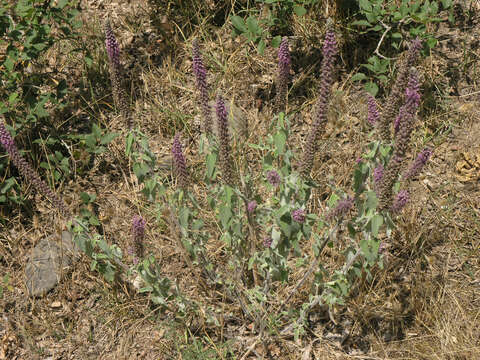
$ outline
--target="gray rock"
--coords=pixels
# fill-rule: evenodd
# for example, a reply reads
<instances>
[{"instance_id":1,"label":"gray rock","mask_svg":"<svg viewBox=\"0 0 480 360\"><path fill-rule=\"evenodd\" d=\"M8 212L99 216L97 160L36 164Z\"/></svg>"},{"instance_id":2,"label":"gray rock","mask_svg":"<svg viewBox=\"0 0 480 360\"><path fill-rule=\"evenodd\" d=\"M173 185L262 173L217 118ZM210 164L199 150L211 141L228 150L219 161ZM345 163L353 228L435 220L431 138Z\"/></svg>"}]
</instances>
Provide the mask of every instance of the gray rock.
<instances>
[{"instance_id":1,"label":"gray rock","mask_svg":"<svg viewBox=\"0 0 480 360\"><path fill-rule=\"evenodd\" d=\"M29 296L35 297L44 295L56 286L64 273L70 269L74 262L79 256L79 248L74 244L72 234L67 231L62 231L61 242L54 238L53 236L42 240L38 243L32 251L25 269L25 280Z\"/></svg>"}]
</instances>

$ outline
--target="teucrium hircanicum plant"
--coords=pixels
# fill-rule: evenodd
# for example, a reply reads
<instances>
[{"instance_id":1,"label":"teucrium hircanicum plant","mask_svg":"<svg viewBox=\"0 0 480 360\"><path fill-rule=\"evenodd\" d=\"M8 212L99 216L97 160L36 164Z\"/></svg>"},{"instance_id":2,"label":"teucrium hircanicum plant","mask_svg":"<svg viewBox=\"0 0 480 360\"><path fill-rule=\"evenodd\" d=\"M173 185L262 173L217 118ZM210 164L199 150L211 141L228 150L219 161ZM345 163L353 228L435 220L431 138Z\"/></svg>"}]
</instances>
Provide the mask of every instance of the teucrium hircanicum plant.
<instances>
[{"instance_id":1,"label":"teucrium hircanicum plant","mask_svg":"<svg viewBox=\"0 0 480 360\"><path fill-rule=\"evenodd\" d=\"M370 279L372 269L383 266L379 249L384 230L388 238L394 227L394 220L408 201L408 190L400 189L399 166L405 156L419 99L418 81L414 70L410 71L404 104L398 112L398 132L392 144L374 140L356 165L352 191L334 189L323 213L317 214L309 213L309 202L314 182L306 176L311 168L316 148L316 140L325 121L332 77L333 56L336 52L334 34L329 30L324 48L324 73L313 126L308 139L303 163L298 172L291 164L296 155L288 143L290 126L288 118L282 113L277 116L267 137L248 145L261 154L259 172L251 162L248 167L237 169L239 181L230 181L232 168L232 150L221 97L217 102L219 138L207 141L205 136L200 142L200 151L206 158L206 200L217 221L218 231L206 226L207 220L199 218L202 200L187 192L178 191L175 201L183 242L195 264L203 267L210 280L221 284L242 300L248 315L255 314L257 326L265 326L264 320L284 317L283 307L288 306L288 301L305 279L296 284L291 294L277 309L265 308L266 301L276 297L273 284L289 284L292 266L308 269L305 274L315 274L310 298L302 307L296 323L298 334L309 310L316 304L332 306L344 303L356 279L365 275ZM320 266L322 250L328 244L333 247L338 243L343 243L345 261L339 269ZM208 239L224 242L223 250L227 260L226 266L215 266L215 259L210 259L206 246ZM374 99L369 97L369 122L374 126L379 126L379 115ZM427 157L425 152L414 163L408 173L417 174ZM313 255L305 251L305 243L313 244ZM223 177L220 183L217 178L217 162ZM396 170L391 182L391 169ZM341 227L343 236L337 237ZM247 274L253 272L253 281Z\"/></svg>"},{"instance_id":2,"label":"teucrium hircanicum plant","mask_svg":"<svg viewBox=\"0 0 480 360\"><path fill-rule=\"evenodd\" d=\"M105 38L105 44L109 63L112 91L115 105L125 119L127 126L129 130L133 128L133 118L130 112L127 95L123 86L123 69L120 60L120 48L112 29L110 23L109 19L106 19L104 24Z\"/></svg>"},{"instance_id":3,"label":"teucrium hircanicum plant","mask_svg":"<svg viewBox=\"0 0 480 360\"><path fill-rule=\"evenodd\" d=\"M185 263L205 286L220 286L229 298L239 303L245 315L263 332L268 322L274 323L293 321L296 336L300 335L309 311L317 304L331 307L344 304L358 278L372 279L372 271L383 266L380 250L381 239L388 241L396 218L409 200L408 188L401 180L409 181L421 171L431 153L430 149L423 150L401 178L402 165L405 161L420 98L418 77L414 69L409 69L404 101L395 119L397 131L392 141L372 141L355 166L351 190L332 188L329 200L317 206L319 210L312 214L311 191L318 186L309 175L313 164L318 136L325 124L332 79L332 70L336 46L334 34L330 28L324 45L323 76L313 126L309 134L302 165L298 170L293 165L299 155L290 143L290 121L282 111L275 116L264 138L255 139L247 146L260 158L234 166L233 155L235 148L231 141L223 98L219 97L216 104L218 139L208 133L201 136L199 153L205 157L205 181L201 184L191 181L179 133L174 137L172 147L173 171L163 175L156 156L150 149L147 136L137 130L129 133L126 140L126 155L130 158L137 181L148 202L142 212L152 211L160 222L168 219L171 232L184 252ZM72 224L76 244L92 259L92 269L100 271L110 282L124 275L139 275L143 281L141 292L149 293L152 301L182 317L192 311L196 314L210 314L210 309L199 300L187 299L173 282L166 278L157 260L142 247L145 230L144 218L135 217L131 229L135 260L131 267L124 265L122 251L116 244L108 244L100 234L90 235L90 228L99 225L98 219L86 209L81 209L81 215ZM58 201L24 162L4 125L0 122L0 141L20 171L58 206ZM342 248L343 263L339 265L322 263L322 251L327 246ZM311 282L309 296L299 308L288 303L307 280ZM377 110L370 97L369 122L379 127ZM291 272L300 268L305 275L298 281L292 284ZM84 193L80 195L85 205L95 201L95 197ZM277 297L288 289L288 294L280 304ZM192 191L193 186L203 186L202 191ZM213 256L209 250L216 247L217 256Z\"/></svg>"},{"instance_id":4,"label":"teucrium hircanicum plant","mask_svg":"<svg viewBox=\"0 0 480 360\"><path fill-rule=\"evenodd\" d=\"M318 98L312 125L308 134L307 140L303 157L303 161L301 164L301 171L305 176L309 176L313 166L317 148L317 142L320 135L324 130L327 117L327 110L331 94L331 89L333 82L333 67L337 50L337 45L334 31L330 29L326 32L323 48L323 57L321 69L321 80Z\"/></svg>"},{"instance_id":5,"label":"teucrium hircanicum plant","mask_svg":"<svg viewBox=\"0 0 480 360\"><path fill-rule=\"evenodd\" d=\"M288 84L290 77L291 63L291 59L290 55L288 42L287 38L283 38L278 51L278 67L276 97L275 102L276 112L278 113L286 111L287 98L288 88Z\"/></svg>"},{"instance_id":6,"label":"teucrium hircanicum plant","mask_svg":"<svg viewBox=\"0 0 480 360\"><path fill-rule=\"evenodd\" d=\"M203 127L206 134L212 134L212 121L211 108L209 104L208 86L207 79L207 71L202 58L200 51L199 45L197 40L194 40L192 47L192 53L193 57L192 62L193 71L196 79L196 84L199 94L199 103L201 107L204 122Z\"/></svg>"}]
</instances>

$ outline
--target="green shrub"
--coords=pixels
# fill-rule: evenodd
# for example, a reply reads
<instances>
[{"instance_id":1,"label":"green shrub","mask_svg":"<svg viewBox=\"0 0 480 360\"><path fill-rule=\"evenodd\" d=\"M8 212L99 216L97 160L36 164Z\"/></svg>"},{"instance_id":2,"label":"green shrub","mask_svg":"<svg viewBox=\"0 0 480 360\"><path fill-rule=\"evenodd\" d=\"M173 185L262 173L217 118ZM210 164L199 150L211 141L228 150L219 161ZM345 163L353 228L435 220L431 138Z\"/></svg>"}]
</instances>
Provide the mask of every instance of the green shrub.
<instances>
[{"instance_id":1,"label":"green shrub","mask_svg":"<svg viewBox=\"0 0 480 360\"><path fill-rule=\"evenodd\" d=\"M51 117L52 110L61 109L67 104L68 83L66 75L51 70L45 64L46 59L45 54L55 46L61 47L63 41L69 41L78 37L81 23L78 19L77 0L60 0L56 2L33 0L21 0L14 2L6 0L0 0L0 47L4 55L0 61L0 80L2 84L0 91L0 113L4 115L9 129L17 139L28 138L34 139L33 143L46 147L48 156L39 161L42 168L53 171L53 179L57 180L69 174L68 158L61 152L62 146ZM0 189L0 204L22 204L24 200L20 188L8 166L7 158L2 156L0 160L0 177L4 184ZM31 153L29 157L35 160L42 158L42 154Z\"/></svg>"}]
</instances>

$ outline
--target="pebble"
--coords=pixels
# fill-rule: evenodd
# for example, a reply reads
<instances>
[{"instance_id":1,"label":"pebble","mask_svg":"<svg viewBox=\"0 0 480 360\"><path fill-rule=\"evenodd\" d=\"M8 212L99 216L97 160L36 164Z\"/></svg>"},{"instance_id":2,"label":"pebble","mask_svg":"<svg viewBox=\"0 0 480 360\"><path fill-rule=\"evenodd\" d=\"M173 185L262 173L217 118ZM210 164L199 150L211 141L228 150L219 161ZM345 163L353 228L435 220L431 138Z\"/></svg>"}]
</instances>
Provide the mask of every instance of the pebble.
<instances>
[{"instance_id":1,"label":"pebble","mask_svg":"<svg viewBox=\"0 0 480 360\"><path fill-rule=\"evenodd\" d=\"M78 257L79 253L79 249L74 245L72 233L64 231L61 236L61 241L57 241L54 236L43 239L35 246L30 255L29 260L25 268L25 279L28 295L32 297L43 296L57 285L61 278L62 273L68 271Z\"/></svg>"}]
</instances>

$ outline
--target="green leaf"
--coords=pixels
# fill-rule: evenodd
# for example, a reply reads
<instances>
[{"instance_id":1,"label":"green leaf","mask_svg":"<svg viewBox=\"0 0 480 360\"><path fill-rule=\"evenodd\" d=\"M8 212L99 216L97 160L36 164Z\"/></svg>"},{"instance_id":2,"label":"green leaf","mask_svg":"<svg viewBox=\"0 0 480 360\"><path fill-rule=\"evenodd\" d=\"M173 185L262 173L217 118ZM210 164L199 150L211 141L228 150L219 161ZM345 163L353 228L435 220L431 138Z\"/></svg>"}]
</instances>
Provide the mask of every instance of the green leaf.
<instances>
[{"instance_id":1,"label":"green leaf","mask_svg":"<svg viewBox=\"0 0 480 360\"><path fill-rule=\"evenodd\" d=\"M257 50L260 55L263 55L264 53L264 49L265 51L266 44L264 40L265 39L261 39L258 44L258 46Z\"/></svg>"},{"instance_id":2,"label":"green leaf","mask_svg":"<svg viewBox=\"0 0 480 360\"><path fill-rule=\"evenodd\" d=\"M258 22L256 18L252 16L249 16L246 21L246 24L249 31L253 34L254 34L258 35L262 33L262 29L259 27Z\"/></svg>"},{"instance_id":3,"label":"green leaf","mask_svg":"<svg viewBox=\"0 0 480 360\"><path fill-rule=\"evenodd\" d=\"M234 16L231 16L231 20L232 24L236 30L237 30L241 33L246 33L248 30L244 20L240 17L236 15L232 15Z\"/></svg>"},{"instance_id":4,"label":"green leaf","mask_svg":"<svg viewBox=\"0 0 480 360\"><path fill-rule=\"evenodd\" d=\"M80 195L81 200L82 200L85 205L89 204L90 200L90 196L89 194L85 192L81 192Z\"/></svg>"},{"instance_id":5,"label":"green leaf","mask_svg":"<svg viewBox=\"0 0 480 360\"><path fill-rule=\"evenodd\" d=\"M366 206L367 210L371 210L376 209L376 208L378 204L378 200L375 192L374 191L370 191L367 193L367 197Z\"/></svg>"},{"instance_id":6,"label":"green leaf","mask_svg":"<svg viewBox=\"0 0 480 360\"><path fill-rule=\"evenodd\" d=\"M15 182L15 178L11 177L9 178L3 182L2 186L0 189L0 193L4 194L8 191L14 186Z\"/></svg>"},{"instance_id":7,"label":"green leaf","mask_svg":"<svg viewBox=\"0 0 480 360\"><path fill-rule=\"evenodd\" d=\"M355 191L357 194L360 193L363 187L362 185L363 185L364 178L363 174L360 169L355 169L354 174L354 183L353 187Z\"/></svg>"},{"instance_id":8,"label":"green leaf","mask_svg":"<svg viewBox=\"0 0 480 360\"><path fill-rule=\"evenodd\" d=\"M92 133L97 139L101 137L101 131L100 127L96 124L94 123L92 126Z\"/></svg>"},{"instance_id":9,"label":"green leaf","mask_svg":"<svg viewBox=\"0 0 480 360\"><path fill-rule=\"evenodd\" d=\"M297 16L301 17L305 15L307 11L303 6L298 5L294 5L293 8L293 10Z\"/></svg>"},{"instance_id":10,"label":"green leaf","mask_svg":"<svg viewBox=\"0 0 480 360\"><path fill-rule=\"evenodd\" d=\"M274 137L274 141L278 154L280 155L284 154L285 150L286 138L286 134L282 131L280 131L276 133Z\"/></svg>"},{"instance_id":11,"label":"green leaf","mask_svg":"<svg viewBox=\"0 0 480 360\"><path fill-rule=\"evenodd\" d=\"M211 180L213 180L214 176L216 161L217 159L216 154L212 153L208 155L206 160L207 170L207 178Z\"/></svg>"},{"instance_id":12,"label":"green leaf","mask_svg":"<svg viewBox=\"0 0 480 360\"><path fill-rule=\"evenodd\" d=\"M394 39L400 39L402 38L402 34L398 32L395 32L391 34L391 37Z\"/></svg>"},{"instance_id":13,"label":"green leaf","mask_svg":"<svg viewBox=\"0 0 480 360\"><path fill-rule=\"evenodd\" d=\"M248 270L251 270L253 267L253 265L255 261L255 257L253 256L251 257L250 258L248 262Z\"/></svg>"},{"instance_id":14,"label":"green leaf","mask_svg":"<svg viewBox=\"0 0 480 360\"><path fill-rule=\"evenodd\" d=\"M393 16L393 20L396 22L401 20L402 19L402 15L399 11L395 11L397 12L394 12Z\"/></svg>"},{"instance_id":15,"label":"green leaf","mask_svg":"<svg viewBox=\"0 0 480 360\"><path fill-rule=\"evenodd\" d=\"M57 2L57 6L59 9L63 9L69 2L71 0L58 0Z\"/></svg>"},{"instance_id":16,"label":"green leaf","mask_svg":"<svg viewBox=\"0 0 480 360\"><path fill-rule=\"evenodd\" d=\"M126 148L125 153L128 157L131 153L132 146L134 139L134 134L131 132L130 132L127 137L126 142Z\"/></svg>"},{"instance_id":17,"label":"green leaf","mask_svg":"<svg viewBox=\"0 0 480 360\"><path fill-rule=\"evenodd\" d=\"M377 94L379 89L377 85L373 82L370 81L364 85L365 90L371 94L374 98Z\"/></svg>"},{"instance_id":18,"label":"green leaf","mask_svg":"<svg viewBox=\"0 0 480 360\"><path fill-rule=\"evenodd\" d=\"M333 193L332 193L328 201L327 200L327 204L329 208L333 208L335 206L339 199L339 196L337 194Z\"/></svg>"},{"instance_id":19,"label":"green leaf","mask_svg":"<svg viewBox=\"0 0 480 360\"><path fill-rule=\"evenodd\" d=\"M282 37L280 36L275 36L272 40L271 44L273 48L278 48L280 46L282 39Z\"/></svg>"},{"instance_id":20,"label":"green leaf","mask_svg":"<svg viewBox=\"0 0 480 360\"><path fill-rule=\"evenodd\" d=\"M359 0L359 3L360 9L365 11L370 12L372 11L372 6L369 0Z\"/></svg>"},{"instance_id":21,"label":"green leaf","mask_svg":"<svg viewBox=\"0 0 480 360\"><path fill-rule=\"evenodd\" d=\"M192 225L192 230L197 231L202 229L204 225L204 224L203 220L199 219L198 219L194 221Z\"/></svg>"},{"instance_id":22,"label":"green leaf","mask_svg":"<svg viewBox=\"0 0 480 360\"><path fill-rule=\"evenodd\" d=\"M452 0L441 0L442 4L444 9L449 9L452 5Z\"/></svg>"},{"instance_id":23,"label":"green leaf","mask_svg":"<svg viewBox=\"0 0 480 360\"><path fill-rule=\"evenodd\" d=\"M378 21L377 15L370 13L372 12L368 12L366 13L365 14L365 15L369 23L370 22L372 24L377 23ZM376 29L375 31L377 31Z\"/></svg>"},{"instance_id":24,"label":"green leaf","mask_svg":"<svg viewBox=\"0 0 480 360\"><path fill-rule=\"evenodd\" d=\"M371 232L374 237L377 237L380 228L383 224L383 216L382 216L378 214L372 218L370 222L371 224Z\"/></svg>"},{"instance_id":25,"label":"green leaf","mask_svg":"<svg viewBox=\"0 0 480 360\"><path fill-rule=\"evenodd\" d=\"M178 217L179 223L182 228L187 229L188 229L188 223L190 212L188 208L184 207L180 209Z\"/></svg>"},{"instance_id":26,"label":"green leaf","mask_svg":"<svg viewBox=\"0 0 480 360\"><path fill-rule=\"evenodd\" d=\"M99 220L98 219L95 215L92 215L89 219L89 223L94 226L99 226L100 224Z\"/></svg>"},{"instance_id":27,"label":"green leaf","mask_svg":"<svg viewBox=\"0 0 480 360\"><path fill-rule=\"evenodd\" d=\"M426 42L428 47L431 49L435 47L436 46L438 42L436 38L430 37L432 38L428 38Z\"/></svg>"},{"instance_id":28,"label":"green leaf","mask_svg":"<svg viewBox=\"0 0 480 360\"><path fill-rule=\"evenodd\" d=\"M351 81L361 81L367 79L367 76L363 73L359 72L357 73L351 77Z\"/></svg>"},{"instance_id":29,"label":"green leaf","mask_svg":"<svg viewBox=\"0 0 480 360\"><path fill-rule=\"evenodd\" d=\"M118 136L120 135L116 133L108 133L103 136L102 136L101 140L101 144L104 145L109 144L112 140Z\"/></svg>"},{"instance_id":30,"label":"green leaf","mask_svg":"<svg viewBox=\"0 0 480 360\"><path fill-rule=\"evenodd\" d=\"M231 210L230 207L229 207L225 205L221 205L219 209L219 218L224 228L227 228L229 224L229 222L233 215Z\"/></svg>"},{"instance_id":31,"label":"green leaf","mask_svg":"<svg viewBox=\"0 0 480 360\"><path fill-rule=\"evenodd\" d=\"M9 103L13 105L17 103L19 95L17 92L13 92L12 95L11 93L8 99Z\"/></svg>"}]
</instances>

